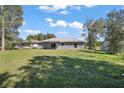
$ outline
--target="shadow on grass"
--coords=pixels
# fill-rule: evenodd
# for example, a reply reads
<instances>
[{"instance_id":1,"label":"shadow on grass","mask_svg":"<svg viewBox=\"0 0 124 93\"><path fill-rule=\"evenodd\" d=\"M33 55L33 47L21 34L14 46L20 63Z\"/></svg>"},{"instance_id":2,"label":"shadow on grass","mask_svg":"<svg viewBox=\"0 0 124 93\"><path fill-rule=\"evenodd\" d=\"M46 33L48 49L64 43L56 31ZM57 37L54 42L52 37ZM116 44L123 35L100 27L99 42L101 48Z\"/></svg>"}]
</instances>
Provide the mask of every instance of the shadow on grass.
<instances>
[{"instance_id":1,"label":"shadow on grass","mask_svg":"<svg viewBox=\"0 0 124 93\"><path fill-rule=\"evenodd\" d=\"M29 64L20 68L20 69L18 70L23 72L16 76L21 79L15 83L13 87L30 88L39 88L44 87L55 88L74 87L72 88L79 87L120 87L124 87L124 77L121 77L120 74L124 72L124 67L117 65L110 64L110 63L105 61L91 60L76 58L69 57L65 56L36 56L31 59ZM13 77L7 73L0 75L0 87L2 83L8 79L6 78ZM9 87L9 86L8 82L4 87ZM21 78L19 77L23 77Z\"/></svg>"},{"instance_id":2,"label":"shadow on grass","mask_svg":"<svg viewBox=\"0 0 124 93\"><path fill-rule=\"evenodd\" d=\"M27 74L28 75L24 76L22 80L16 83L17 84L13 87L34 87L32 88L39 87L60 87L64 88L65 87L124 87L124 78L120 76L120 72L121 74L124 70L124 67L119 66L110 64L109 63L104 61L88 60L84 59L74 58L63 56L37 56L30 60L31 63L19 69L20 70L24 70Z\"/></svg>"},{"instance_id":3,"label":"shadow on grass","mask_svg":"<svg viewBox=\"0 0 124 93\"><path fill-rule=\"evenodd\" d=\"M7 72L0 74L0 88L1 86L3 83L3 82L7 80L10 76Z\"/></svg>"},{"instance_id":4,"label":"shadow on grass","mask_svg":"<svg viewBox=\"0 0 124 93\"><path fill-rule=\"evenodd\" d=\"M15 75L10 74L7 72L4 73L0 74L0 88L11 87L13 87L12 83L13 84L14 84L13 81L10 85L11 80L8 79L18 76L14 74Z\"/></svg>"}]
</instances>

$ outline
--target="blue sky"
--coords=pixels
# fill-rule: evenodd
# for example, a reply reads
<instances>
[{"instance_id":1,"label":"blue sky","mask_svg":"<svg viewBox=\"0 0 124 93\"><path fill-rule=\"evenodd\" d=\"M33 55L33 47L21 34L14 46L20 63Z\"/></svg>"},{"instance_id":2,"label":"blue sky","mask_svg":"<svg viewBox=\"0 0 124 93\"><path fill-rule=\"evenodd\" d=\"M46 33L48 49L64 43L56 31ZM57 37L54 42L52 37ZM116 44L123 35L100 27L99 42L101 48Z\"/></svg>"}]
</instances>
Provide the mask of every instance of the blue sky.
<instances>
[{"instance_id":1,"label":"blue sky","mask_svg":"<svg viewBox=\"0 0 124 93\"><path fill-rule=\"evenodd\" d=\"M46 33L50 33L54 34L58 37L72 37L79 38L81 36L82 26L87 20L88 19L94 19L101 18L105 18L107 13L112 10L114 9L118 10L123 8L124 6L111 5L109 6L105 5L97 6L67 6L63 5L51 6L43 6L27 5L23 6L23 8L24 13L23 16L24 19L23 26L21 26L19 30L20 30L20 37L24 39L30 34L35 34L40 33L40 32L45 34Z\"/></svg>"}]
</instances>

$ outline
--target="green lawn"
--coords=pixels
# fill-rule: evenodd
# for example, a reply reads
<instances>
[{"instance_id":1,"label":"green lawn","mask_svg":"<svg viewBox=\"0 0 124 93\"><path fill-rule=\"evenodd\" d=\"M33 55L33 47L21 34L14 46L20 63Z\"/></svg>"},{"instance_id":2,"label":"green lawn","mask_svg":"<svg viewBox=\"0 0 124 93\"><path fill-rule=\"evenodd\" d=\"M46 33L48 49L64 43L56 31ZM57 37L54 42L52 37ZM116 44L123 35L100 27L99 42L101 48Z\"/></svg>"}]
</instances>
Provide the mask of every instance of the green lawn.
<instances>
[{"instance_id":1,"label":"green lawn","mask_svg":"<svg viewBox=\"0 0 124 93\"><path fill-rule=\"evenodd\" d=\"M124 54L113 55L102 53L104 52L99 52L84 50L79 51L73 50L43 50L33 49L31 50L14 50L10 51L0 52L0 87L124 87L124 78L119 74L124 73Z\"/></svg>"}]
</instances>

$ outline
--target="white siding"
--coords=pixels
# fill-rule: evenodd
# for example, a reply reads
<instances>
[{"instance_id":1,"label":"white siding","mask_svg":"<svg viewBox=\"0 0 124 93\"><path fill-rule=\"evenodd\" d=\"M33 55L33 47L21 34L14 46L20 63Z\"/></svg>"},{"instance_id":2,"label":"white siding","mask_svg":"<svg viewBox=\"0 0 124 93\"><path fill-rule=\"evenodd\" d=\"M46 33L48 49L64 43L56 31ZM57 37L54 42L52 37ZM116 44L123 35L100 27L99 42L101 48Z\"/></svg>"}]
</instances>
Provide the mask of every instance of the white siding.
<instances>
[{"instance_id":1,"label":"white siding","mask_svg":"<svg viewBox=\"0 0 124 93\"><path fill-rule=\"evenodd\" d=\"M57 50L58 48L58 50L63 49L71 49L76 50L80 50L84 48L83 45L77 45L77 48L74 47L74 45L67 45L61 46L62 45L58 46Z\"/></svg>"},{"instance_id":2,"label":"white siding","mask_svg":"<svg viewBox=\"0 0 124 93\"><path fill-rule=\"evenodd\" d=\"M63 42L59 43L60 42L55 42L56 46L54 49L61 50L69 49L72 50L70 49L75 50L80 50L84 48L84 43L83 42ZM43 48L46 49L51 49L51 43L49 42L45 42L47 43L43 43ZM77 47L74 47L74 44L76 43L77 45ZM63 43L63 44L62 45L62 43Z\"/></svg>"}]
</instances>

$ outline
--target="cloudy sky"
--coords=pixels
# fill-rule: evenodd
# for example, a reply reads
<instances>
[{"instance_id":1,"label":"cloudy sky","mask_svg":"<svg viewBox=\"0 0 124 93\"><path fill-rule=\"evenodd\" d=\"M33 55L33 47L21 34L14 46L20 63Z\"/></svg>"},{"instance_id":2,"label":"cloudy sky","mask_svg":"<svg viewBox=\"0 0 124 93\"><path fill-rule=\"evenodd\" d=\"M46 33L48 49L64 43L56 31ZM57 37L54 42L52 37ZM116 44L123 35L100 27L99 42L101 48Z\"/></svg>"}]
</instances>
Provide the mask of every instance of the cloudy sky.
<instances>
[{"instance_id":1,"label":"cloudy sky","mask_svg":"<svg viewBox=\"0 0 124 93\"><path fill-rule=\"evenodd\" d=\"M83 28L82 29L83 24L88 20L86 19L93 19L102 18L106 17L106 14L110 11L114 9L118 10L123 8L124 6L90 6L87 5L83 6L68 6L64 5L44 6L33 6L29 5L27 6L23 6L24 16L23 14L24 19L23 26L19 28L20 33L20 37L24 39L25 39L27 35L31 34L44 33L50 33L54 34L58 37L80 37L81 33Z\"/></svg>"}]
</instances>

